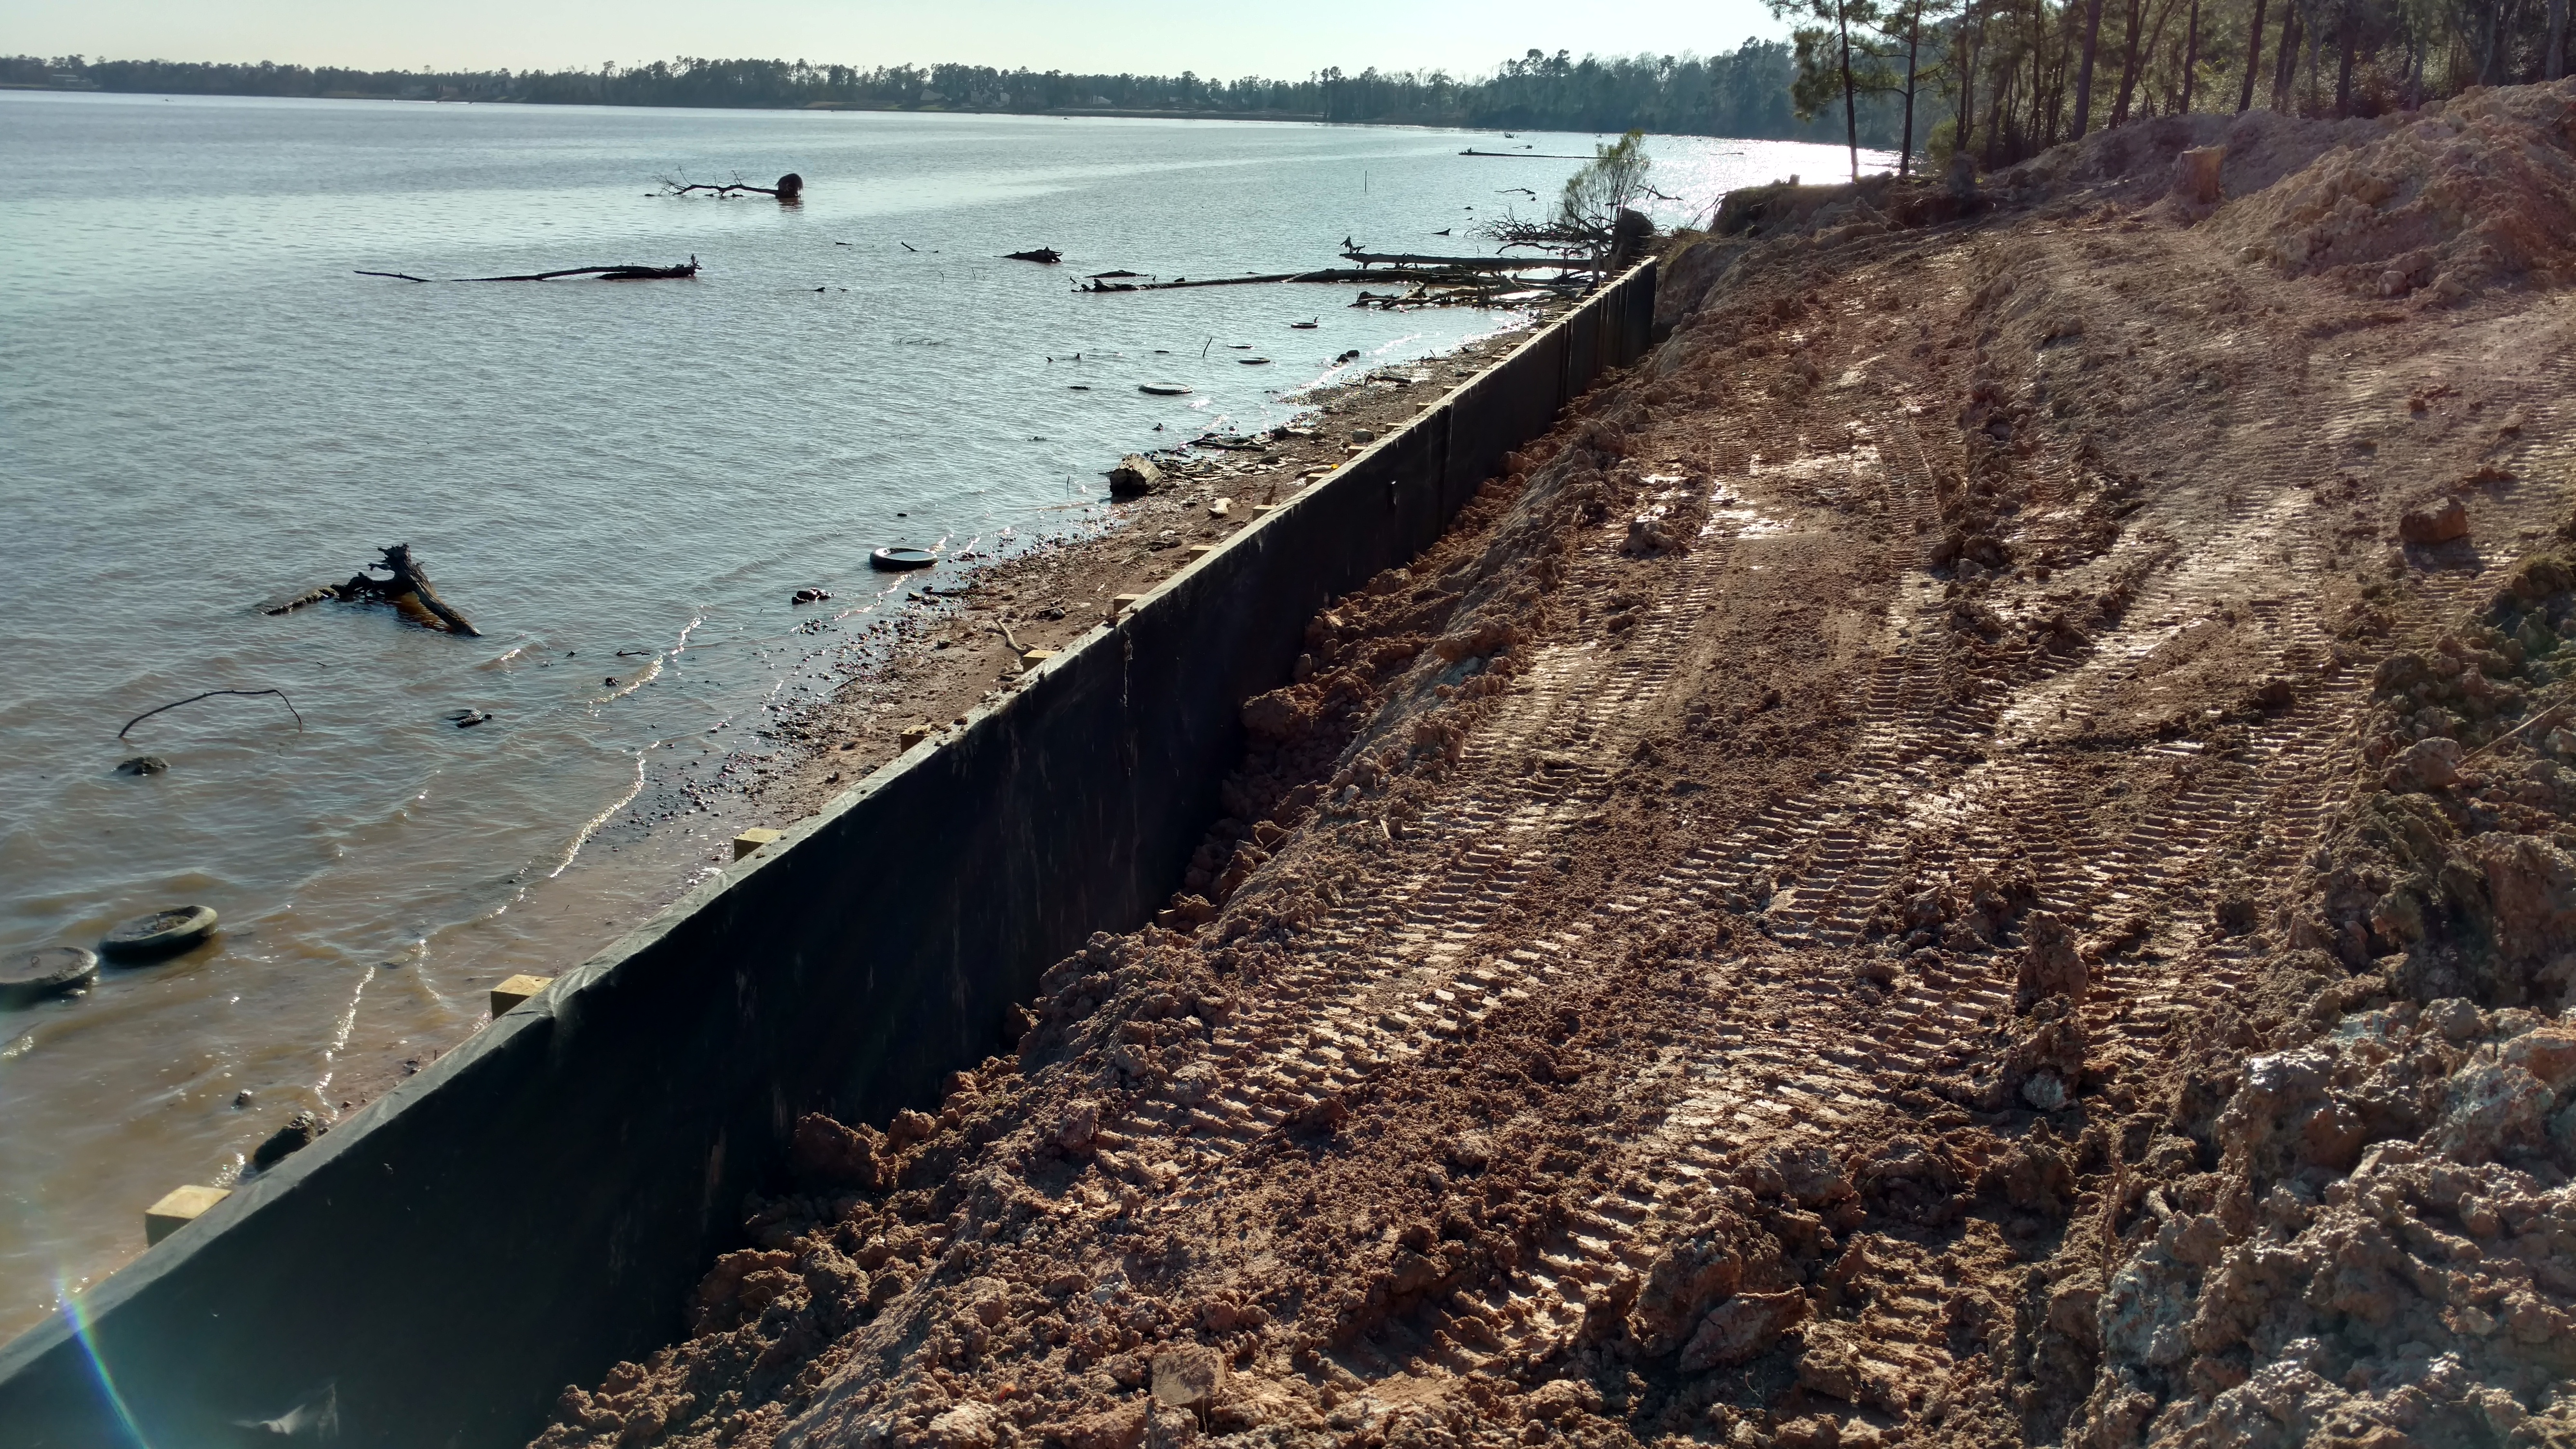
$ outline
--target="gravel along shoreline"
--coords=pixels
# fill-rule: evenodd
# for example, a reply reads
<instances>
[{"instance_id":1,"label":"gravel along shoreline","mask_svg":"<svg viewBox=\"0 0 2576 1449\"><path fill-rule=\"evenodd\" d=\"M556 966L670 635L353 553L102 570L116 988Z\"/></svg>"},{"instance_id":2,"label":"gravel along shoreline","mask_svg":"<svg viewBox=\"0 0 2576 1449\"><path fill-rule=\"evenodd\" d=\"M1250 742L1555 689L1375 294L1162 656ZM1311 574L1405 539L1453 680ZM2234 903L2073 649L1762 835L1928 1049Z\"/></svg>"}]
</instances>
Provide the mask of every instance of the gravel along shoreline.
<instances>
[{"instance_id":1,"label":"gravel along shoreline","mask_svg":"<svg viewBox=\"0 0 2576 1449\"><path fill-rule=\"evenodd\" d=\"M1011 686L1034 652L1063 649L1105 621L1120 594L1143 594L1257 519L1264 508L1289 500L1375 440L1386 438L1547 324L1539 317L1437 356L1377 368L1295 395L1303 410L1289 423L1238 439L1185 445L1155 456L1165 480L1153 493L1113 504L1114 523L1078 536L1045 540L944 583L936 596L914 590L885 658L845 680L827 704L780 730L797 750L772 779L745 784L742 799L759 805L763 824L779 826L803 819L908 747L907 739L946 727Z\"/></svg>"}]
</instances>

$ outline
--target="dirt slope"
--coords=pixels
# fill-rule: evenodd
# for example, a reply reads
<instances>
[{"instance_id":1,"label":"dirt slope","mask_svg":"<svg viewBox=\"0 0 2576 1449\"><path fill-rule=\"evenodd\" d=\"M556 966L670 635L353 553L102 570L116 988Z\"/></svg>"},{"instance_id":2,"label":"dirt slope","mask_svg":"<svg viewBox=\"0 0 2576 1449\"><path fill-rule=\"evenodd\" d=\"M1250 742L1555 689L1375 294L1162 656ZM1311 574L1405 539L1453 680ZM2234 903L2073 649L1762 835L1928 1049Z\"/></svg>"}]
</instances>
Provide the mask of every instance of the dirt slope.
<instances>
[{"instance_id":1,"label":"dirt slope","mask_svg":"<svg viewBox=\"0 0 2576 1449\"><path fill-rule=\"evenodd\" d=\"M1253 745L1163 922L1055 966L1016 1057L959 1076L937 1114L799 1126L793 1191L748 1205L746 1237L687 1306L692 1338L565 1398L541 1445L1450 1445L1470 1443L2457 1445L2564 1442L2576 1433L2576 1107L2576 1028L2559 1024L2576 967L2576 722L2558 728L2575 575L2565 391L2576 305L2530 255L2477 254L2449 286L2396 287L2253 248L2401 130L2278 127L2257 136L2264 188L2209 212L2156 200L2172 149L2210 137L2113 135L1996 185L2002 209L1891 188L1781 198L1761 233L1692 260L1707 298L1661 349L1511 464L1431 553L1317 618L1297 684L1246 704ZM2576 88L2493 96L2457 139L2463 174L2555 174ZM2448 253L2414 209L2407 244Z\"/></svg>"}]
</instances>

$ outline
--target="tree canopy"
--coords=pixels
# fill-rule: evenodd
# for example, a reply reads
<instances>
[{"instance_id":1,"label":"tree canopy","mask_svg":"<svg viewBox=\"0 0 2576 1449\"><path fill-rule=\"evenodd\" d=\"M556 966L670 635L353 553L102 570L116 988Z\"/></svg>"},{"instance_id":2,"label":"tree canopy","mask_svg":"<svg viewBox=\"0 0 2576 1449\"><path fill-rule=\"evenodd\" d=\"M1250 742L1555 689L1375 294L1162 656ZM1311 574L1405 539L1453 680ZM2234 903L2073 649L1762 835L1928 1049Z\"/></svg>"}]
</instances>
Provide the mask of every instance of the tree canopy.
<instances>
[{"instance_id":1,"label":"tree canopy","mask_svg":"<svg viewBox=\"0 0 2576 1449\"><path fill-rule=\"evenodd\" d=\"M863 68L796 61L684 58L638 66L566 71L427 72L25 56L0 58L0 85L152 93L751 108L823 108L1040 113L1093 110L1147 110L1201 115L1541 130L1719 135L1760 139L1841 140L1843 127L1802 120L1791 101L1792 53L1785 43L1750 39L1729 53L1595 57L1528 50L1482 77L1462 78L1443 73L1322 70L1301 80L1043 72L951 64ZM1892 145L1898 134L1888 114L1873 112L1865 129L1867 144Z\"/></svg>"}]
</instances>

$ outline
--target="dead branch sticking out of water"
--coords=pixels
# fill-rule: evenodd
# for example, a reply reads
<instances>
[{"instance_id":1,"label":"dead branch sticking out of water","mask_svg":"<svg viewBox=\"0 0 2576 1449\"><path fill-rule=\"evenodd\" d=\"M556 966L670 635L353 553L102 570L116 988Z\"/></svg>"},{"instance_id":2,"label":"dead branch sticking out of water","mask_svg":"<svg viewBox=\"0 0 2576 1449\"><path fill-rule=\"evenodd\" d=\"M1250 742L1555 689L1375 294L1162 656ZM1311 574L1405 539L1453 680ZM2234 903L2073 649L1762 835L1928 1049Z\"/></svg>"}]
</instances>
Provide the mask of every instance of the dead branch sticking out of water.
<instances>
[{"instance_id":1,"label":"dead branch sticking out of water","mask_svg":"<svg viewBox=\"0 0 2576 1449\"><path fill-rule=\"evenodd\" d=\"M668 195L677 196L703 191L722 199L738 194L758 194L771 196L783 204L795 204L800 200L803 182L800 174L792 172L780 176L773 186L762 186L745 182L737 171L729 183L699 183L668 175L658 176L656 180Z\"/></svg>"},{"instance_id":2,"label":"dead branch sticking out of water","mask_svg":"<svg viewBox=\"0 0 2576 1449\"><path fill-rule=\"evenodd\" d=\"M480 633L463 614L446 603L403 543L383 549L381 560L368 566L368 570L384 570L392 577L380 580L363 571L342 584L321 586L300 595L263 606L262 612L279 616L310 604L332 599L351 602L381 602L393 604L408 620L463 636L480 637Z\"/></svg>"},{"instance_id":3,"label":"dead branch sticking out of water","mask_svg":"<svg viewBox=\"0 0 2576 1449\"><path fill-rule=\"evenodd\" d=\"M667 280L694 278L701 268L693 254L687 263L661 267L633 264L602 265L552 270L540 273L449 279L464 282L543 281L574 277L588 277L605 281ZM383 277L423 283L437 280L397 272L358 270L357 275Z\"/></svg>"},{"instance_id":4,"label":"dead branch sticking out of water","mask_svg":"<svg viewBox=\"0 0 2576 1449\"><path fill-rule=\"evenodd\" d=\"M206 691L144 712L127 721L117 734L121 740L135 725L155 715L201 700L218 696L248 696L275 695L284 702L296 720L299 732L303 732L304 726L300 713L282 689L266 688L262 689L219 689Z\"/></svg>"}]
</instances>

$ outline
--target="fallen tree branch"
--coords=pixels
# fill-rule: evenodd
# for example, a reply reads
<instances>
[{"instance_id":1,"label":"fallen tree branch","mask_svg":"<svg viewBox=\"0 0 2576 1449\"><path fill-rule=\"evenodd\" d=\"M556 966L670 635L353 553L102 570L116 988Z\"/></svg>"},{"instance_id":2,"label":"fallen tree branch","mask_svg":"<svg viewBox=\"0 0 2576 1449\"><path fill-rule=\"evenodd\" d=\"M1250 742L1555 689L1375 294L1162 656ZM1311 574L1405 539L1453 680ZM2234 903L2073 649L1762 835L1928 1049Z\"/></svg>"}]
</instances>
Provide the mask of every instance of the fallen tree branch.
<instances>
[{"instance_id":1,"label":"fallen tree branch","mask_svg":"<svg viewBox=\"0 0 2576 1449\"><path fill-rule=\"evenodd\" d=\"M737 193L768 195L784 203L795 203L800 197L803 184L801 175L791 172L780 176L772 187L743 182L738 172L730 183L695 183L671 176L660 176L656 178L668 195L679 196L698 191L706 191L721 198Z\"/></svg>"},{"instance_id":2,"label":"fallen tree branch","mask_svg":"<svg viewBox=\"0 0 2576 1449\"><path fill-rule=\"evenodd\" d=\"M693 278L701 268L693 254L686 264L658 267L629 264L572 268L537 273L458 279L466 281L542 281L574 276L590 275L607 281L674 279Z\"/></svg>"},{"instance_id":3,"label":"fallen tree branch","mask_svg":"<svg viewBox=\"0 0 2576 1449\"><path fill-rule=\"evenodd\" d=\"M578 276L587 276L606 281L664 280L693 278L701 268L693 254L687 263L661 267L633 264L602 265L552 270L538 273L446 279L461 282L543 281ZM357 270L356 275L393 278L414 282L429 282L435 280L397 272Z\"/></svg>"},{"instance_id":4,"label":"fallen tree branch","mask_svg":"<svg viewBox=\"0 0 2576 1449\"><path fill-rule=\"evenodd\" d=\"M387 571L392 577L379 580L362 571L341 585L324 585L288 599L263 606L263 612L275 616L327 599L355 602L389 602L413 621L467 637L480 637L480 633L461 612L446 603L403 543L382 550L382 558L367 568Z\"/></svg>"},{"instance_id":5,"label":"fallen tree branch","mask_svg":"<svg viewBox=\"0 0 2576 1449\"><path fill-rule=\"evenodd\" d=\"M1432 266L1452 270L1497 271L1587 268L1592 265L1588 260L1561 258L1459 257L1407 253L1379 254L1352 250L1341 253L1346 259L1368 265Z\"/></svg>"},{"instance_id":6,"label":"fallen tree branch","mask_svg":"<svg viewBox=\"0 0 2576 1449\"><path fill-rule=\"evenodd\" d=\"M1194 280L1182 279L1169 282L1127 283L1094 282L1075 289L1089 294L1256 284L1412 281L1428 285L1483 288L1524 284L1460 270L1435 270L1392 267L1379 269L1337 268L1290 274L1267 274ZM1530 265L1555 267L1555 262Z\"/></svg>"},{"instance_id":7,"label":"fallen tree branch","mask_svg":"<svg viewBox=\"0 0 2576 1449\"><path fill-rule=\"evenodd\" d=\"M247 689L223 689L211 690L143 712L128 721L120 730L117 737L121 740L137 724L157 714L208 698L229 695L246 696L275 695L284 702L296 720L299 732L303 732L304 724L299 713L281 688Z\"/></svg>"}]
</instances>

